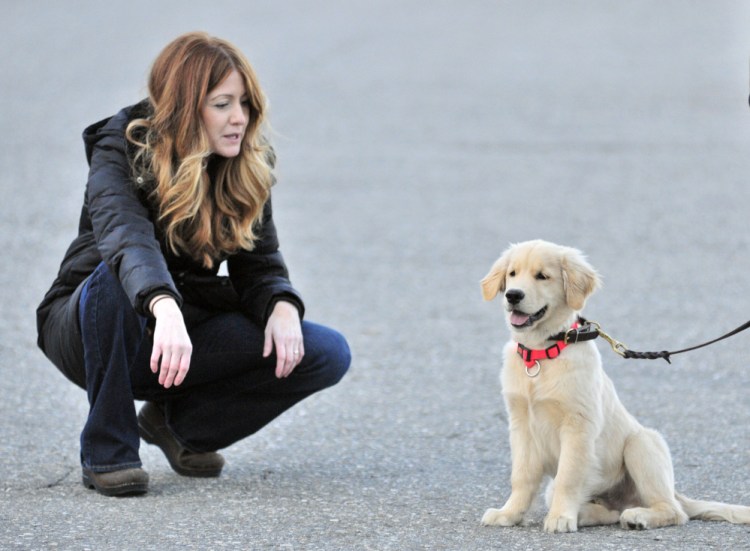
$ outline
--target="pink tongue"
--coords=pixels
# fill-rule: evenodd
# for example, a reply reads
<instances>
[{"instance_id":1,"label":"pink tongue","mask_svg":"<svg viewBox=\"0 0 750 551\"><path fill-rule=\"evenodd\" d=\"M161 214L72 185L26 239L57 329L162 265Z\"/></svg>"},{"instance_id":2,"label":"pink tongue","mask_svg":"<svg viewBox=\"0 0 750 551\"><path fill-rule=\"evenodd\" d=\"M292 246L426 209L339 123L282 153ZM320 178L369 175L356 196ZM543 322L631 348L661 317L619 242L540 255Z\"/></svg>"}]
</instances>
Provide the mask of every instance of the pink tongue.
<instances>
[{"instance_id":1,"label":"pink tongue","mask_svg":"<svg viewBox=\"0 0 750 551\"><path fill-rule=\"evenodd\" d=\"M529 320L530 316L526 314L519 313L519 312L514 311L511 313L510 320L511 324L518 326L523 325Z\"/></svg>"}]
</instances>

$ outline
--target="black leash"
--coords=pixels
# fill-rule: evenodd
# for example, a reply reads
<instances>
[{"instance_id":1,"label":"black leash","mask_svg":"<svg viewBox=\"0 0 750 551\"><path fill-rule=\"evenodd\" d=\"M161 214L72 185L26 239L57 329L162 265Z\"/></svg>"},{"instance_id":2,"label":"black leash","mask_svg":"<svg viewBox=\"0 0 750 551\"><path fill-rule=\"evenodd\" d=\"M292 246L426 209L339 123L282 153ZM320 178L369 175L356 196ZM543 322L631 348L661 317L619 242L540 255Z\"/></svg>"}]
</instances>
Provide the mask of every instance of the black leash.
<instances>
[{"instance_id":1,"label":"black leash","mask_svg":"<svg viewBox=\"0 0 750 551\"><path fill-rule=\"evenodd\" d=\"M626 359L663 359L671 364L671 356L705 347L730 337L747 329L750 328L750 320L733 330L717 338L701 344L675 351L643 352L639 352L628 349L624 344L614 339L603 331L598 323L588 321L583 318L579 318L580 327L550 337L551 340L563 340L566 344L591 340L599 336L605 339L611 346L614 351Z\"/></svg>"}]
</instances>

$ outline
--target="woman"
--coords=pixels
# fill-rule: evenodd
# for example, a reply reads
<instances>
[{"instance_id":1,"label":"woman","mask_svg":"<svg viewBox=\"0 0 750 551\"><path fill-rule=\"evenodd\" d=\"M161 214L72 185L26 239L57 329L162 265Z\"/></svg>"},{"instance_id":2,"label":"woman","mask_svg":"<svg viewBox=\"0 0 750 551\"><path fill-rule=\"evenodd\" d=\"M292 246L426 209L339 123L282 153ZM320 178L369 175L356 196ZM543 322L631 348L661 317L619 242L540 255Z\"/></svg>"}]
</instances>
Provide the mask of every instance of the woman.
<instances>
[{"instance_id":1,"label":"woman","mask_svg":"<svg viewBox=\"0 0 750 551\"><path fill-rule=\"evenodd\" d=\"M81 457L84 485L108 496L145 493L149 481L139 458L139 436L162 449L173 469L183 476L218 477L225 461L217 451L251 434L310 394L337 383L349 368L350 352L344 337L331 329L302 320L305 305L290 281L278 244L270 200L274 155L261 133L265 111L264 95L246 58L231 43L200 33L190 33L173 40L156 59L149 78L149 98L85 129L84 138L90 170L77 236L66 253L58 275L37 311L39 346L64 375L87 391L91 411L81 435ZM227 261L228 278L216 275L222 261ZM134 399L147 401L136 417Z\"/></svg>"}]
</instances>

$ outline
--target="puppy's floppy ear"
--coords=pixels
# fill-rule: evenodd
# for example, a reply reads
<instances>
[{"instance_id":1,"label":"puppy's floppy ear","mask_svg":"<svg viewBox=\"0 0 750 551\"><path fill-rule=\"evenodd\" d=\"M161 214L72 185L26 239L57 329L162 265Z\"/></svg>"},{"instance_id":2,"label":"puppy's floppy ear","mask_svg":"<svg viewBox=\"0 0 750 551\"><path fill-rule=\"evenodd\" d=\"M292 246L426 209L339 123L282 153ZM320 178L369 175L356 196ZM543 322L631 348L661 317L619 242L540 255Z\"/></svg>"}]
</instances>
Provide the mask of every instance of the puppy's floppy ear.
<instances>
[{"instance_id":1,"label":"puppy's floppy ear","mask_svg":"<svg viewBox=\"0 0 750 551\"><path fill-rule=\"evenodd\" d=\"M579 310L583 309L587 298L601 286L601 281L599 275L594 269L586 260L580 251L573 249L568 249L561 259L561 265L563 281L566 297L567 304L574 310Z\"/></svg>"},{"instance_id":2,"label":"puppy's floppy ear","mask_svg":"<svg viewBox=\"0 0 750 551\"><path fill-rule=\"evenodd\" d=\"M503 254L493 265L489 272L481 281L482 294L485 301L489 301L495 298L497 294L505 291L505 278L510 262L510 248L503 253Z\"/></svg>"}]
</instances>

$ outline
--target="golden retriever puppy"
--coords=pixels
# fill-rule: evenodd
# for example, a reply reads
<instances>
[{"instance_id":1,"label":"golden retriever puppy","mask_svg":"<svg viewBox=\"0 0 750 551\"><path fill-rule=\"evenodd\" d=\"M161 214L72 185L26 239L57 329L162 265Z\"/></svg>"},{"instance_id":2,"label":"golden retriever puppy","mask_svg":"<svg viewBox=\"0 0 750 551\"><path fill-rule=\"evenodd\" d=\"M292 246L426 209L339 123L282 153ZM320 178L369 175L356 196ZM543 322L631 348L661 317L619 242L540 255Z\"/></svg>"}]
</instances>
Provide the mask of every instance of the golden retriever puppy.
<instances>
[{"instance_id":1,"label":"golden retriever puppy","mask_svg":"<svg viewBox=\"0 0 750 551\"><path fill-rule=\"evenodd\" d=\"M577 250L538 240L512 245L495 263L481 284L484 299L489 301L501 293L512 338L505 348L501 378L503 395L508 414L512 461L511 494L501 509L487 509L482 519L484 525L512 526L521 523L545 476L552 478L546 494L549 510L544 522L546 532L572 532L583 526L620 523L623 528L644 529L683 524L690 518L750 523L750 507L692 500L675 493L672 462L667 445L659 433L643 427L622 405L611 381L602 368L600 355L593 341L564 343L557 340L576 323L587 298L601 285L597 273Z\"/></svg>"}]
</instances>

